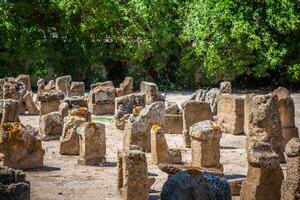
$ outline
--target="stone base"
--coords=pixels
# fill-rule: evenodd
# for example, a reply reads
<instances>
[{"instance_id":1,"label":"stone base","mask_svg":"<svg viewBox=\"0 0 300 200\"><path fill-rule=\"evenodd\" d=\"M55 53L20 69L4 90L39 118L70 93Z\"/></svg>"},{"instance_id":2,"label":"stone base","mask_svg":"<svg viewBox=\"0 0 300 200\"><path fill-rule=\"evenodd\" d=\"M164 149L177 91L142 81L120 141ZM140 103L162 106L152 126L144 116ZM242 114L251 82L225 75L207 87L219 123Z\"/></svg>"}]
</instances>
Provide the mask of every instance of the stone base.
<instances>
[{"instance_id":1,"label":"stone base","mask_svg":"<svg viewBox=\"0 0 300 200\"><path fill-rule=\"evenodd\" d=\"M165 123L164 132L167 134L182 134L183 128L183 119L181 114L179 115L166 114L165 117Z\"/></svg>"},{"instance_id":2,"label":"stone base","mask_svg":"<svg viewBox=\"0 0 300 200\"><path fill-rule=\"evenodd\" d=\"M110 104L89 104L89 111L94 115L101 115L110 114L114 114L114 103Z\"/></svg>"},{"instance_id":3,"label":"stone base","mask_svg":"<svg viewBox=\"0 0 300 200\"><path fill-rule=\"evenodd\" d=\"M50 101L42 101L40 105L40 116L43 115L47 114L51 112L54 112L59 111L60 101L61 100L52 100Z\"/></svg>"},{"instance_id":4,"label":"stone base","mask_svg":"<svg viewBox=\"0 0 300 200\"><path fill-rule=\"evenodd\" d=\"M73 132L67 137L69 138L61 138L60 147L60 151L58 152L62 155L79 155L79 135L77 133Z\"/></svg>"}]
</instances>

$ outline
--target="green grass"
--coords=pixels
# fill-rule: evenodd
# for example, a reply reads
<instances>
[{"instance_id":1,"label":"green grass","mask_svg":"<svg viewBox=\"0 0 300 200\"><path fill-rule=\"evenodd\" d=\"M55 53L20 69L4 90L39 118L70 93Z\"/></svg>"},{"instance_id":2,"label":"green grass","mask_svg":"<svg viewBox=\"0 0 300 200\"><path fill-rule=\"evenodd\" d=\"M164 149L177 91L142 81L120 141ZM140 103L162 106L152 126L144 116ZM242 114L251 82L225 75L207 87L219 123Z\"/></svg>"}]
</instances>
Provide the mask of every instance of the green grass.
<instances>
[{"instance_id":1,"label":"green grass","mask_svg":"<svg viewBox=\"0 0 300 200\"><path fill-rule=\"evenodd\" d=\"M114 116L112 115L93 115L92 117L92 121L101 121L99 122L103 121L101 122L106 121L113 121L114 120Z\"/></svg>"}]
</instances>

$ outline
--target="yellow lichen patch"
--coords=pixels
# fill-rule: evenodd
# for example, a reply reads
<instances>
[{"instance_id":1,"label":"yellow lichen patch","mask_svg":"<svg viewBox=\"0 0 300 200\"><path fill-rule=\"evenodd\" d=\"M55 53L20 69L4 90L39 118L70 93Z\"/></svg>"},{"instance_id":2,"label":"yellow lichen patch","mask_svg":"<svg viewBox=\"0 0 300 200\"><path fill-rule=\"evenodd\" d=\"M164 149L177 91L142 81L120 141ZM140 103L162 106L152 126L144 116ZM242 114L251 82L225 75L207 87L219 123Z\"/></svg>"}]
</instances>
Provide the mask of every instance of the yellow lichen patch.
<instances>
[{"instance_id":1,"label":"yellow lichen patch","mask_svg":"<svg viewBox=\"0 0 300 200\"><path fill-rule=\"evenodd\" d=\"M141 111L140 107L136 107L134 108L133 108L132 112L134 116L136 116L140 115L140 111Z\"/></svg>"},{"instance_id":2,"label":"yellow lichen patch","mask_svg":"<svg viewBox=\"0 0 300 200\"><path fill-rule=\"evenodd\" d=\"M157 130L161 128L161 126L157 124L153 124L155 125L152 125L151 129L155 132L157 132Z\"/></svg>"},{"instance_id":3,"label":"yellow lichen patch","mask_svg":"<svg viewBox=\"0 0 300 200\"><path fill-rule=\"evenodd\" d=\"M219 125L215 123L212 125L212 129L215 131L220 131L221 129Z\"/></svg>"}]
</instances>

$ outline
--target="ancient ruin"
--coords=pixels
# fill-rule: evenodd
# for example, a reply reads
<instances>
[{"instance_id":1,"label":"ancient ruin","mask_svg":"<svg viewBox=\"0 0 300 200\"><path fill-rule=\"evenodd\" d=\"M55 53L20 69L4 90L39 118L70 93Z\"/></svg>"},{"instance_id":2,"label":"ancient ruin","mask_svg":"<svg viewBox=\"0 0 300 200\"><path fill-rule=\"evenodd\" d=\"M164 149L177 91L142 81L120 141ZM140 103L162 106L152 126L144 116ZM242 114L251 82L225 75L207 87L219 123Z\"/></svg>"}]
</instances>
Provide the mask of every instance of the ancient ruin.
<instances>
[{"instance_id":1,"label":"ancient ruin","mask_svg":"<svg viewBox=\"0 0 300 200\"><path fill-rule=\"evenodd\" d=\"M64 95L61 91L51 90L46 91L42 90L41 92L37 93L37 101L41 102L40 103L40 115L44 115L49 113L52 112L59 111L60 101L64 99Z\"/></svg>"},{"instance_id":2,"label":"ancient ruin","mask_svg":"<svg viewBox=\"0 0 300 200\"><path fill-rule=\"evenodd\" d=\"M165 125L164 129L165 133L172 134L181 134L183 131L183 121L182 112L176 103L172 103L168 102L165 112Z\"/></svg>"},{"instance_id":3,"label":"ancient ruin","mask_svg":"<svg viewBox=\"0 0 300 200\"><path fill-rule=\"evenodd\" d=\"M280 190L282 181L284 176L281 168L279 162L279 157L272 149L271 145L267 143L256 143L255 145L250 147L248 151L248 162L249 164L248 169L247 178L242 184L240 194L240 200L280 200Z\"/></svg>"},{"instance_id":4,"label":"ancient ruin","mask_svg":"<svg viewBox=\"0 0 300 200\"><path fill-rule=\"evenodd\" d=\"M55 89L60 91L67 97L69 96L70 92L70 90L72 78L70 75L65 75L67 76L63 76L56 78L55 85Z\"/></svg>"},{"instance_id":5,"label":"ancient ruin","mask_svg":"<svg viewBox=\"0 0 300 200\"><path fill-rule=\"evenodd\" d=\"M39 128L40 135L42 140L46 141L51 140L57 140L61 137L63 130L63 119L62 115L58 112L52 112L45 115L40 116L39 123Z\"/></svg>"},{"instance_id":6,"label":"ancient ruin","mask_svg":"<svg viewBox=\"0 0 300 200\"><path fill-rule=\"evenodd\" d=\"M84 82L73 82L75 81L71 82L70 91L69 96L78 96L80 97L85 95L85 86Z\"/></svg>"},{"instance_id":7,"label":"ancient ruin","mask_svg":"<svg viewBox=\"0 0 300 200\"><path fill-rule=\"evenodd\" d=\"M220 140L222 136L220 126L209 120L196 123L190 127L191 144L192 152L192 165L196 167L203 168L214 168L223 171L223 167L220 163Z\"/></svg>"},{"instance_id":8,"label":"ancient ruin","mask_svg":"<svg viewBox=\"0 0 300 200\"><path fill-rule=\"evenodd\" d=\"M143 81L140 84L140 92L144 93L146 96L145 102L146 100L146 105L150 105L152 103L156 101L164 101L164 99L162 95L160 93L157 85L154 83Z\"/></svg>"},{"instance_id":9,"label":"ancient ruin","mask_svg":"<svg viewBox=\"0 0 300 200\"><path fill-rule=\"evenodd\" d=\"M181 163L182 161L181 149L169 149L168 145L165 138L163 129L158 125L153 125L151 131L151 159L152 163L157 165L161 163Z\"/></svg>"},{"instance_id":10,"label":"ancient ruin","mask_svg":"<svg viewBox=\"0 0 300 200\"><path fill-rule=\"evenodd\" d=\"M213 115L210 108L209 103L192 100L188 100L190 101L187 101L182 104L183 114L183 136L184 144L186 147L190 147L191 145L189 130L192 125L198 122L205 120L213 120Z\"/></svg>"},{"instance_id":11,"label":"ancient ruin","mask_svg":"<svg viewBox=\"0 0 300 200\"><path fill-rule=\"evenodd\" d=\"M244 99L235 95L229 94L221 94L219 98L217 114L218 123L220 124L222 131L232 134L243 134L244 132Z\"/></svg>"},{"instance_id":12,"label":"ancient ruin","mask_svg":"<svg viewBox=\"0 0 300 200\"><path fill-rule=\"evenodd\" d=\"M300 173L299 168L300 170L300 139L298 138L292 138L287 144L285 150L286 156L287 154L286 178L283 182L281 188L281 200L298 200L300 197Z\"/></svg>"},{"instance_id":13,"label":"ancient ruin","mask_svg":"<svg viewBox=\"0 0 300 200\"><path fill-rule=\"evenodd\" d=\"M79 154L78 163L84 165L98 165L98 166L104 162L105 162L106 148L106 144L105 125L100 123L88 122L84 123L78 127L77 132L79 136Z\"/></svg>"},{"instance_id":14,"label":"ancient ruin","mask_svg":"<svg viewBox=\"0 0 300 200\"><path fill-rule=\"evenodd\" d=\"M133 92L133 78L131 77L125 77L124 81L121 84L120 82L119 88L116 88L116 94L118 97L130 94Z\"/></svg>"}]
</instances>

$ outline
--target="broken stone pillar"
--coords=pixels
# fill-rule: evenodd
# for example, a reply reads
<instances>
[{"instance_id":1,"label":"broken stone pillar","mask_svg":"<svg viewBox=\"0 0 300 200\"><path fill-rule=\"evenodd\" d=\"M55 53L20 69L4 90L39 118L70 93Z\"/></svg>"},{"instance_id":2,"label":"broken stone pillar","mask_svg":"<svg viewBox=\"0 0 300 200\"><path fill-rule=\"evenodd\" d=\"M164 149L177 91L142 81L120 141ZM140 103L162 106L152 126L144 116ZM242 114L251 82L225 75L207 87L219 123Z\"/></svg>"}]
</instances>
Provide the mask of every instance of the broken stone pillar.
<instances>
[{"instance_id":1,"label":"broken stone pillar","mask_svg":"<svg viewBox=\"0 0 300 200\"><path fill-rule=\"evenodd\" d=\"M189 132L190 127L194 124L201 121L208 120L213 120L213 116L209 103L205 102L201 102L193 100L189 100L191 101L187 101L182 104L183 114L183 134L184 144L187 148L191 146L191 142Z\"/></svg>"},{"instance_id":2,"label":"broken stone pillar","mask_svg":"<svg viewBox=\"0 0 300 200\"><path fill-rule=\"evenodd\" d=\"M131 77L125 77L124 81L121 83L120 84L119 88L116 88L116 93L118 97L125 95L131 94L133 90L133 78Z\"/></svg>"},{"instance_id":3,"label":"broken stone pillar","mask_svg":"<svg viewBox=\"0 0 300 200\"><path fill-rule=\"evenodd\" d=\"M40 115L44 115L49 113L59 111L60 101L64 99L64 94L60 91L50 90L52 91L43 91L37 94L37 101L41 102L40 103Z\"/></svg>"},{"instance_id":4,"label":"broken stone pillar","mask_svg":"<svg viewBox=\"0 0 300 200\"><path fill-rule=\"evenodd\" d=\"M22 81L24 83L25 87L25 92L30 91L31 91L31 85L30 76L28 75L23 74L19 75L16 79L18 81Z\"/></svg>"},{"instance_id":5,"label":"broken stone pillar","mask_svg":"<svg viewBox=\"0 0 300 200\"><path fill-rule=\"evenodd\" d=\"M278 101L276 96L271 94L267 95L255 95L252 99L250 112L249 117L248 133L247 138L247 148L252 145L258 142L265 142L271 144L273 149L279 156L281 164L285 162L285 158L283 152L284 147L283 144L282 130L278 113Z\"/></svg>"},{"instance_id":6,"label":"broken stone pillar","mask_svg":"<svg viewBox=\"0 0 300 200\"><path fill-rule=\"evenodd\" d=\"M56 90L60 90L67 98L69 96L71 84L72 78L70 75L65 75L67 76L63 76L56 78L55 87Z\"/></svg>"},{"instance_id":7,"label":"broken stone pillar","mask_svg":"<svg viewBox=\"0 0 300 200\"><path fill-rule=\"evenodd\" d=\"M38 137L38 133L33 127L29 126L24 126L19 122L14 122L12 123L5 123L0 126L0 162L2 165L10 167L16 169L28 169L35 168L43 166L43 160L45 152L42 148L42 144L40 138Z\"/></svg>"},{"instance_id":8,"label":"broken stone pillar","mask_svg":"<svg viewBox=\"0 0 300 200\"><path fill-rule=\"evenodd\" d=\"M101 163L105 162L106 147L105 126L104 124L99 123L87 122L78 127L77 132L79 135L80 152L79 153L78 163L84 165L95 165L99 166Z\"/></svg>"},{"instance_id":9,"label":"broken stone pillar","mask_svg":"<svg viewBox=\"0 0 300 200\"><path fill-rule=\"evenodd\" d=\"M89 96L89 104L88 106L91 113L95 115L114 114L114 107L116 94L116 90L112 83L104 83L102 84L100 83L90 91Z\"/></svg>"},{"instance_id":10,"label":"broken stone pillar","mask_svg":"<svg viewBox=\"0 0 300 200\"><path fill-rule=\"evenodd\" d=\"M31 91L27 91L25 95L23 96L23 100L25 103L26 107L28 110L29 114L34 115L38 115L39 113L39 111L34 101L33 102L33 97L32 97L33 95Z\"/></svg>"},{"instance_id":11,"label":"broken stone pillar","mask_svg":"<svg viewBox=\"0 0 300 200\"><path fill-rule=\"evenodd\" d=\"M192 150L192 164L194 167L205 168L214 168L223 171L223 167L220 163L220 140L222 136L221 130L219 126L212 121L206 120L207 121L202 121L195 124L190 127L191 144Z\"/></svg>"},{"instance_id":12,"label":"broken stone pillar","mask_svg":"<svg viewBox=\"0 0 300 200\"><path fill-rule=\"evenodd\" d=\"M279 158L277 154L272 150L271 144L263 143L257 143L248 150L248 160L249 166L246 180L242 184L240 194L240 200L280 200L280 194L281 184L284 177L282 170L279 163Z\"/></svg>"},{"instance_id":13,"label":"broken stone pillar","mask_svg":"<svg viewBox=\"0 0 300 200\"><path fill-rule=\"evenodd\" d=\"M63 134L62 135L60 139L60 154L63 155L79 155L79 136L77 132L77 128L81 125L86 122L90 122L90 114L86 114L88 112L86 108L78 108L80 109L76 109L72 110L68 116L64 118Z\"/></svg>"},{"instance_id":14,"label":"broken stone pillar","mask_svg":"<svg viewBox=\"0 0 300 200\"><path fill-rule=\"evenodd\" d=\"M85 94L85 86L84 82L72 82L70 88L70 95L68 96L84 96Z\"/></svg>"},{"instance_id":15,"label":"broken stone pillar","mask_svg":"<svg viewBox=\"0 0 300 200\"><path fill-rule=\"evenodd\" d=\"M30 184L26 179L26 174L19 170L14 170L10 168L2 166L1 168L0 166L0 199L5 200L30 200Z\"/></svg>"},{"instance_id":16,"label":"broken stone pillar","mask_svg":"<svg viewBox=\"0 0 300 200\"><path fill-rule=\"evenodd\" d=\"M249 126L250 120L249 122L250 117L249 119L251 108L252 110L252 105L253 99L255 95L255 94L251 93L253 94L247 94L244 100L244 131L246 135L250 135L247 133L249 133L248 128L249 130Z\"/></svg>"},{"instance_id":17,"label":"broken stone pillar","mask_svg":"<svg viewBox=\"0 0 300 200\"><path fill-rule=\"evenodd\" d=\"M44 89L47 90L55 90L55 81L54 80L50 80L45 86Z\"/></svg>"},{"instance_id":18,"label":"broken stone pillar","mask_svg":"<svg viewBox=\"0 0 300 200\"><path fill-rule=\"evenodd\" d=\"M282 133L284 146L288 143L288 141L294 137L299 137L298 129L295 125L295 107L294 102L289 92L286 88L280 87L274 91L273 94L277 96L278 100L278 111L281 125L282 129Z\"/></svg>"},{"instance_id":19,"label":"broken stone pillar","mask_svg":"<svg viewBox=\"0 0 300 200\"><path fill-rule=\"evenodd\" d=\"M23 82L22 81L18 81L12 78L6 78L4 83L3 86L3 99L13 99L15 100L22 101L23 96L25 93L25 86Z\"/></svg>"},{"instance_id":20,"label":"broken stone pillar","mask_svg":"<svg viewBox=\"0 0 300 200\"><path fill-rule=\"evenodd\" d=\"M300 139L298 138L292 138L287 144L285 148L285 152L287 156L287 161L286 172L287 170L286 178L283 182L281 188L281 200L299 200L300 198L300 170L299 172L300 166Z\"/></svg>"},{"instance_id":21,"label":"broken stone pillar","mask_svg":"<svg viewBox=\"0 0 300 200\"><path fill-rule=\"evenodd\" d=\"M217 115L218 123L220 124L222 131L236 135L239 134L243 134L244 132L244 99L240 97L234 95L228 94L221 94L219 98Z\"/></svg>"},{"instance_id":22,"label":"broken stone pillar","mask_svg":"<svg viewBox=\"0 0 300 200\"><path fill-rule=\"evenodd\" d=\"M118 172L118 188L121 199L126 200L148 200L149 192L150 188L154 181L148 177L148 170L146 156L141 150L133 150L124 150L118 151L118 160L117 164Z\"/></svg>"},{"instance_id":23,"label":"broken stone pillar","mask_svg":"<svg viewBox=\"0 0 300 200\"><path fill-rule=\"evenodd\" d=\"M114 110L115 126L118 128L116 129L124 130L125 125L128 119L134 108L139 107L144 108L145 106L145 94L143 93L134 93L132 94L126 95L121 97L117 97L115 100L115 112Z\"/></svg>"},{"instance_id":24,"label":"broken stone pillar","mask_svg":"<svg viewBox=\"0 0 300 200\"><path fill-rule=\"evenodd\" d=\"M69 104L65 102L62 102L59 107L59 113L62 117L63 118L67 116L68 116L70 108L69 109Z\"/></svg>"},{"instance_id":25,"label":"broken stone pillar","mask_svg":"<svg viewBox=\"0 0 300 200\"><path fill-rule=\"evenodd\" d=\"M159 89L158 91L158 86L154 83L143 81L142 81L140 85L140 91L146 95L146 105L150 105L152 103L156 101L164 101L164 100L160 94Z\"/></svg>"},{"instance_id":26,"label":"broken stone pillar","mask_svg":"<svg viewBox=\"0 0 300 200\"><path fill-rule=\"evenodd\" d=\"M172 163L170 164L177 163L182 163L182 157L180 149L169 149L168 145L165 138L163 130L159 125L153 125L151 131L151 157L152 163L157 165L161 163Z\"/></svg>"},{"instance_id":27,"label":"broken stone pillar","mask_svg":"<svg viewBox=\"0 0 300 200\"><path fill-rule=\"evenodd\" d=\"M20 104L19 101L14 100L10 99L6 99L3 101L2 110L2 117L1 124L13 122L20 122L19 115L20 108Z\"/></svg>"},{"instance_id":28,"label":"broken stone pillar","mask_svg":"<svg viewBox=\"0 0 300 200\"><path fill-rule=\"evenodd\" d=\"M232 93L232 89L231 82L227 81L224 81L220 83L220 92L223 93L227 93L231 94Z\"/></svg>"},{"instance_id":29,"label":"broken stone pillar","mask_svg":"<svg viewBox=\"0 0 300 200\"><path fill-rule=\"evenodd\" d=\"M165 125L164 129L165 133L170 134L182 134L183 128L183 122L182 113L180 109L176 103L168 103L168 104L165 111Z\"/></svg>"},{"instance_id":30,"label":"broken stone pillar","mask_svg":"<svg viewBox=\"0 0 300 200\"><path fill-rule=\"evenodd\" d=\"M219 97L220 93L221 95L220 89L216 88L213 88L209 90L206 94L205 98L205 102L208 102L210 104L211 110L214 116L215 115L217 114L217 109Z\"/></svg>"},{"instance_id":31,"label":"broken stone pillar","mask_svg":"<svg viewBox=\"0 0 300 200\"><path fill-rule=\"evenodd\" d=\"M45 115L41 116L40 115L39 123L40 133L41 139L45 141L52 140L57 140L61 137L63 130L63 119L59 112L52 112Z\"/></svg>"},{"instance_id":32,"label":"broken stone pillar","mask_svg":"<svg viewBox=\"0 0 300 200\"><path fill-rule=\"evenodd\" d=\"M165 110L164 102L159 101L161 102L155 102L150 105L146 107L140 112L139 110L137 111L134 110L133 114L129 117L128 121L125 126L125 131L123 141L123 148L129 150L127 149L131 146L129 145L135 145L139 146L145 151L150 151L151 147L151 129L152 125L158 125L164 128Z\"/></svg>"},{"instance_id":33,"label":"broken stone pillar","mask_svg":"<svg viewBox=\"0 0 300 200\"><path fill-rule=\"evenodd\" d=\"M43 79L38 79L37 83L38 91L37 93L41 93L44 89L45 91L45 80Z\"/></svg>"}]
</instances>

